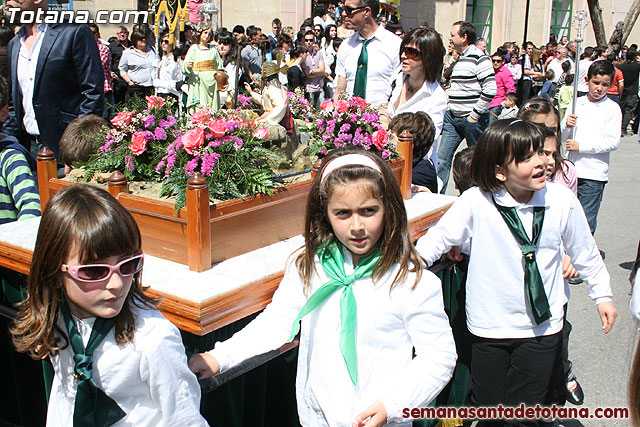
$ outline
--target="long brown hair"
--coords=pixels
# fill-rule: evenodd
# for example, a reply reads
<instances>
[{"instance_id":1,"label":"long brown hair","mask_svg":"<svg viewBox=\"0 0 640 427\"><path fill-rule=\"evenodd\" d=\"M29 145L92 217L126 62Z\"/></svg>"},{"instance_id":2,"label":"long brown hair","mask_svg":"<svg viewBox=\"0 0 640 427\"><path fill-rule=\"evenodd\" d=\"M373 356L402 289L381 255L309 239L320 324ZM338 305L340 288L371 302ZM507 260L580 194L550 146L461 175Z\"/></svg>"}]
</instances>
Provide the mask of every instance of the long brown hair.
<instances>
[{"instance_id":1,"label":"long brown hair","mask_svg":"<svg viewBox=\"0 0 640 427\"><path fill-rule=\"evenodd\" d=\"M424 262L416 250L410 238L407 217L399 186L388 164L376 155L353 146L347 146L333 151L325 157L312 184L307 201L305 224L305 242L304 249L296 258L296 266L304 284L305 294L310 289L312 275L315 271L314 258L318 249L326 242L337 239L330 224L327 214L327 208L331 195L337 186L350 184L359 181L365 181L375 198L381 201L384 209L384 230L378 244L382 250L381 259L373 271L372 278L375 284L396 262L401 266L392 283L392 287L405 281L409 272L416 272L416 278L412 288L419 282L424 266ZM380 173L369 167L358 165L340 167L321 180L322 172L328 163L340 156L355 153L365 155L374 160L380 168Z\"/></svg>"},{"instance_id":2,"label":"long brown hair","mask_svg":"<svg viewBox=\"0 0 640 427\"><path fill-rule=\"evenodd\" d=\"M105 191L89 185L73 185L58 191L47 204L41 220L27 283L27 299L21 303L18 315L10 329L16 349L20 352L29 352L34 359L40 359L67 346L69 340L57 325L60 305L66 297L62 286L60 269L73 248L79 248L79 262L86 263L118 255L139 253L141 249L141 236L137 225L130 213ZM132 311L132 304L141 307L152 307L154 302L143 294L140 278L141 272L134 274L133 282L122 309L115 319L115 333L117 343L122 345L133 340L135 329L135 321Z\"/></svg>"}]
</instances>

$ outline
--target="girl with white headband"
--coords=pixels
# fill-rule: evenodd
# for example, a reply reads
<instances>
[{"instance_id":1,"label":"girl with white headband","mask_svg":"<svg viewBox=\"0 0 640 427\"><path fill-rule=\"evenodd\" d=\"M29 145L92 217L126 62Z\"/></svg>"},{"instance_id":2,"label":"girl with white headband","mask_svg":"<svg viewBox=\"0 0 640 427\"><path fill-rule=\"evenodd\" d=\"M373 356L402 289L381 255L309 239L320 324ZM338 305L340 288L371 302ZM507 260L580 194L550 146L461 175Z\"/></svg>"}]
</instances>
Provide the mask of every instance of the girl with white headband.
<instances>
[{"instance_id":1,"label":"girl with white headband","mask_svg":"<svg viewBox=\"0 0 640 427\"><path fill-rule=\"evenodd\" d=\"M456 360L455 345L444 309L440 281L425 266L410 240L406 213L399 187L388 165L375 155L354 147L335 150L325 158L311 188L307 204L305 230L305 245L290 258L283 279L270 304L254 321L227 341L218 343L212 351L191 357L190 368L203 379L228 369L248 358L280 347L300 333L296 393L300 423L304 426L353 426L411 425L407 408L426 406L450 380Z\"/></svg>"}]
</instances>

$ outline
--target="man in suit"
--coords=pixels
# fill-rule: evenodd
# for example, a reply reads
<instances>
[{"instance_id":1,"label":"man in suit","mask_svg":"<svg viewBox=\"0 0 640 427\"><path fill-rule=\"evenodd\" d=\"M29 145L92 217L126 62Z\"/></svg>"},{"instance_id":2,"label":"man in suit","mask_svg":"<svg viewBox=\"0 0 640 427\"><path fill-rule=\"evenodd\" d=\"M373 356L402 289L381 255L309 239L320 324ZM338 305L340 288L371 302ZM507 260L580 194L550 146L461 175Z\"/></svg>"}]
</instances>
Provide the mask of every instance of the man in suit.
<instances>
[{"instance_id":1,"label":"man in suit","mask_svg":"<svg viewBox=\"0 0 640 427\"><path fill-rule=\"evenodd\" d=\"M87 25L38 23L31 19L31 23L25 23L8 45L11 95L9 116L4 127L5 132L14 136L32 153L36 153L42 145L47 146L58 156L58 143L67 125L76 117L92 114L102 116L105 105L104 96L104 77L98 50L93 34ZM20 12L32 11L36 14L41 9L46 13L48 5L46 0L7 0L7 8L19 8ZM19 12L11 15L17 17L15 24L19 24Z\"/></svg>"}]
</instances>

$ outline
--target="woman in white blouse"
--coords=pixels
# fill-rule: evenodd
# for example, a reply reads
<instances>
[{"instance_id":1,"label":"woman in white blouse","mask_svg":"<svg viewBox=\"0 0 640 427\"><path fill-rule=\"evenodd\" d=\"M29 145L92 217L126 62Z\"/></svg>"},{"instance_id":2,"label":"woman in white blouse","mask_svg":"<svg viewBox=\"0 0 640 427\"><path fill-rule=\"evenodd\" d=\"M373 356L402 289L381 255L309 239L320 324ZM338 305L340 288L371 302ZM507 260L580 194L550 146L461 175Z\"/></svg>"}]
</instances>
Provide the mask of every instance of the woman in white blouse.
<instances>
[{"instance_id":1,"label":"woman in white blouse","mask_svg":"<svg viewBox=\"0 0 640 427\"><path fill-rule=\"evenodd\" d=\"M173 55L174 46L171 41L168 33L164 33L160 40L162 52L162 57L158 65L158 72L157 77L153 79L153 84L158 95L165 97L172 97L177 100L178 100L179 93L176 87L177 82L182 80L183 78L180 68Z\"/></svg>"},{"instance_id":2,"label":"woman in white blouse","mask_svg":"<svg viewBox=\"0 0 640 427\"><path fill-rule=\"evenodd\" d=\"M153 66L155 58L155 53L147 44L145 34L139 31L133 31L131 38L131 47L123 51L118 68L123 79L128 86L126 96L126 101L133 96L142 97L153 94Z\"/></svg>"},{"instance_id":3,"label":"woman in white blouse","mask_svg":"<svg viewBox=\"0 0 640 427\"><path fill-rule=\"evenodd\" d=\"M225 70L228 76L228 87L226 91L220 91L220 105L226 105L228 109L233 107L233 98L237 87L236 76L238 80L242 77L244 71L242 61L237 55L238 49L236 39L233 34L228 31L221 31L216 37L218 51L222 59Z\"/></svg>"},{"instance_id":4,"label":"woman in white blouse","mask_svg":"<svg viewBox=\"0 0 640 427\"><path fill-rule=\"evenodd\" d=\"M427 154L437 169L437 142L443 126L444 115L447 108L447 97L438 80L443 68L443 59L446 52L440 34L430 28L416 28L406 33L400 46L400 58L402 62L402 70L392 84L392 93L388 105L388 113L390 118L404 112L415 112L422 111L428 114L434 123L436 130L433 145Z\"/></svg>"}]
</instances>

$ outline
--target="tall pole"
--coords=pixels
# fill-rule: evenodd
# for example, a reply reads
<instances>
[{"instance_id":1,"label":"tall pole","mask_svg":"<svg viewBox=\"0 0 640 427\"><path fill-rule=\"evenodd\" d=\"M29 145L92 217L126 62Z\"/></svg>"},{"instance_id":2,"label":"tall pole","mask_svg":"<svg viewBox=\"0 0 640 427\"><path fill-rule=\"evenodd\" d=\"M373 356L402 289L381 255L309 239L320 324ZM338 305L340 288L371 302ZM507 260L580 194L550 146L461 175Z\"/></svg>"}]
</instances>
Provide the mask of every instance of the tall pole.
<instances>
[{"instance_id":1,"label":"tall pole","mask_svg":"<svg viewBox=\"0 0 640 427\"><path fill-rule=\"evenodd\" d=\"M524 32L522 45L524 46L524 45L528 40L528 24L529 16L530 4L530 0L526 1L525 11Z\"/></svg>"},{"instance_id":2,"label":"tall pole","mask_svg":"<svg viewBox=\"0 0 640 427\"><path fill-rule=\"evenodd\" d=\"M575 41L577 43L576 52L575 64L574 85L572 105L572 113L575 114L578 94L580 57L581 53L581 47L583 40L583 30L589 23L587 12L585 9L576 11L573 17L573 27L577 29L577 33ZM570 129L570 139L575 139L576 128L575 126Z\"/></svg>"}]
</instances>

